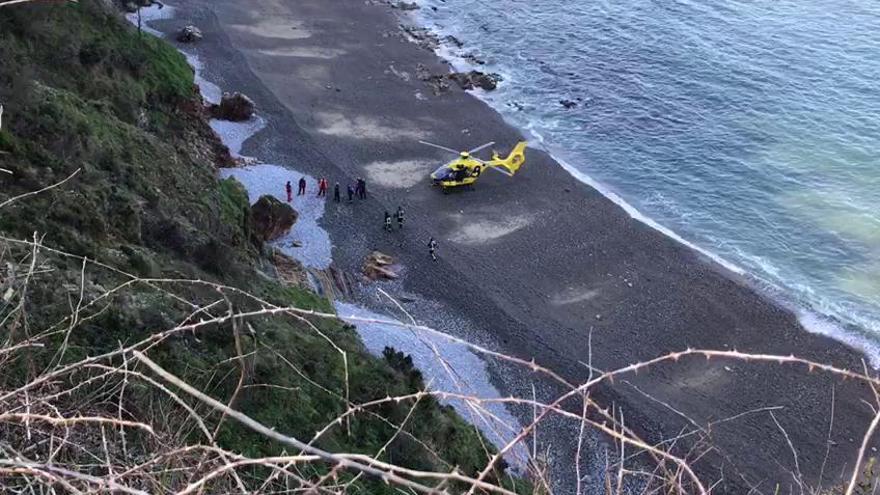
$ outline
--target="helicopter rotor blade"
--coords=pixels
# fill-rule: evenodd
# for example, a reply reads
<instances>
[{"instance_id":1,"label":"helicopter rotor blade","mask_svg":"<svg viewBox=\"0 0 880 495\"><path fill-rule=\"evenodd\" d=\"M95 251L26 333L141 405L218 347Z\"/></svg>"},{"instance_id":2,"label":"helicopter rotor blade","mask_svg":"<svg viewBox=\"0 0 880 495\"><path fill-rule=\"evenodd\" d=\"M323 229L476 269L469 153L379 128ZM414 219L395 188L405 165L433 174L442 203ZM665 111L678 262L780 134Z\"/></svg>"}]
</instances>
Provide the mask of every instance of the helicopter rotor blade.
<instances>
[{"instance_id":1,"label":"helicopter rotor blade","mask_svg":"<svg viewBox=\"0 0 880 495\"><path fill-rule=\"evenodd\" d=\"M432 147L452 153L456 155L460 155L460 151L457 151L450 148L432 143L425 141L419 141L419 143Z\"/></svg>"},{"instance_id":2,"label":"helicopter rotor blade","mask_svg":"<svg viewBox=\"0 0 880 495\"><path fill-rule=\"evenodd\" d=\"M490 142L480 146L469 151L469 154L474 154L478 152L495 144L495 142Z\"/></svg>"},{"instance_id":3,"label":"helicopter rotor blade","mask_svg":"<svg viewBox=\"0 0 880 495\"><path fill-rule=\"evenodd\" d=\"M513 174L509 172L502 167L498 166L494 166L496 167L488 167L495 171L509 177L513 177Z\"/></svg>"}]
</instances>

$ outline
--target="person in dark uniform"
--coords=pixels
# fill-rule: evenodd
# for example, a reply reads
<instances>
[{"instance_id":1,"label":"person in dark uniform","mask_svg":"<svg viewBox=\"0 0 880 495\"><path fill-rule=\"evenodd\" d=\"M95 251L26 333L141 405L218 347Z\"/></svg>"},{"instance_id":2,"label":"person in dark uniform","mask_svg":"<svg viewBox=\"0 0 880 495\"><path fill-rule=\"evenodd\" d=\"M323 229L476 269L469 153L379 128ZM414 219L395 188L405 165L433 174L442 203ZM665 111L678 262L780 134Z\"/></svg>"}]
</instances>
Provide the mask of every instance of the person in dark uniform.
<instances>
[{"instance_id":1,"label":"person in dark uniform","mask_svg":"<svg viewBox=\"0 0 880 495\"><path fill-rule=\"evenodd\" d=\"M299 180L298 185L298 190L297 195L304 195L306 191L306 181L305 177L303 177Z\"/></svg>"},{"instance_id":2,"label":"person in dark uniform","mask_svg":"<svg viewBox=\"0 0 880 495\"><path fill-rule=\"evenodd\" d=\"M347 190L348 202L351 203L355 194L355 190L350 183L349 185L348 183Z\"/></svg>"},{"instance_id":3,"label":"person in dark uniform","mask_svg":"<svg viewBox=\"0 0 880 495\"><path fill-rule=\"evenodd\" d=\"M359 178L359 195L360 199L365 200L367 197L366 187L366 183L365 179L361 178L360 180Z\"/></svg>"},{"instance_id":4,"label":"person in dark uniform","mask_svg":"<svg viewBox=\"0 0 880 495\"><path fill-rule=\"evenodd\" d=\"M340 202L341 200L340 188L340 184L337 182L334 187L334 201L336 202Z\"/></svg>"},{"instance_id":5,"label":"person in dark uniform","mask_svg":"<svg viewBox=\"0 0 880 495\"><path fill-rule=\"evenodd\" d=\"M385 211L384 226L385 230L390 232L391 230L392 232L392 219L390 213L387 211Z\"/></svg>"},{"instance_id":6,"label":"person in dark uniform","mask_svg":"<svg viewBox=\"0 0 880 495\"><path fill-rule=\"evenodd\" d=\"M437 242L435 241L433 237L431 237L428 243L429 254L430 254L433 260L433 261L437 261L436 251L438 246Z\"/></svg>"},{"instance_id":7,"label":"person in dark uniform","mask_svg":"<svg viewBox=\"0 0 880 495\"><path fill-rule=\"evenodd\" d=\"M398 225L398 229L402 229L404 225L404 211L402 207L403 206L399 206L395 215Z\"/></svg>"}]
</instances>

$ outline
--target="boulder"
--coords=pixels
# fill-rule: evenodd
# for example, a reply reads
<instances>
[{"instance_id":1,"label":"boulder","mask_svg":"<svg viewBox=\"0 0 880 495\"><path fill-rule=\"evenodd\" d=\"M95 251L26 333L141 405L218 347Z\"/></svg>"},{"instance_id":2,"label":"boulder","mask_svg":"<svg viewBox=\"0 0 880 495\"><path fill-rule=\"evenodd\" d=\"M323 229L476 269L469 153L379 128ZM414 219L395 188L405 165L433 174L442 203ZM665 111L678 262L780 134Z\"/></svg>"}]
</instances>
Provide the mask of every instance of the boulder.
<instances>
[{"instance_id":1,"label":"boulder","mask_svg":"<svg viewBox=\"0 0 880 495\"><path fill-rule=\"evenodd\" d=\"M492 73L485 73L478 71L472 71L464 73L454 73L447 76L450 80L455 82L464 90L470 90L478 88L488 91L496 89L498 84L502 79L500 75Z\"/></svg>"},{"instance_id":2,"label":"boulder","mask_svg":"<svg viewBox=\"0 0 880 495\"><path fill-rule=\"evenodd\" d=\"M400 1L398 2L390 4L392 8L407 11L411 11L421 9L417 3L413 2Z\"/></svg>"},{"instance_id":3,"label":"boulder","mask_svg":"<svg viewBox=\"0 0 880 495\"><path fill-rule=\"evenodd\" d=\"M286 234L296 222L298 215L296 211L289 205L284 203L272 196L264 195L252 206L250 213L254 238L261 243L274 240Z\"/></svg>"},{"instance_id":4,"label":"boulder","mask_svg":"<svg viewBox=\"0 0 880 495\"><path fill-rule=\"evenodd\" d=\"M464 43L456 37L452 35L447 35L444 39L444 40L447 44L452 45L458 48L462 48L464 45Z\"/></svg>"},{"instance_id":5,"label":"boulder","mask_svg":"<svg viewBox=\"0 0 880 495\"><path fill-rule=\"evenodd\" d=\"M183 43L193 43L199 41L203 38L203 34L199 28L193 25L187 25L178 33L177 40Z\"/></svg>"},{"instance_id":6,"label":"boulder","mask_svg":"<svg viewBox=\"0 0 880 495\"><path fill-rule=\"evenodd\" d=\"M250 120L256 112L255 103L247 96L239 92L229 93L228 92L223 94L220 105L212 105L210 110L213 117L221 120L225 120L237 122Z\"/></svg>"},{"instance_id":7,"label":"boulder","mask_svg":"<svg viewBox=\"0 0 880 495\"><path fill-rule=\"evenodd\" d=\"M373 281L383 279L387 280L398 278L398 274L391 268L394 262L393 257L377 251L374 251L366 258L363 270L365 275Z\"/></svg>"}]
</instances>

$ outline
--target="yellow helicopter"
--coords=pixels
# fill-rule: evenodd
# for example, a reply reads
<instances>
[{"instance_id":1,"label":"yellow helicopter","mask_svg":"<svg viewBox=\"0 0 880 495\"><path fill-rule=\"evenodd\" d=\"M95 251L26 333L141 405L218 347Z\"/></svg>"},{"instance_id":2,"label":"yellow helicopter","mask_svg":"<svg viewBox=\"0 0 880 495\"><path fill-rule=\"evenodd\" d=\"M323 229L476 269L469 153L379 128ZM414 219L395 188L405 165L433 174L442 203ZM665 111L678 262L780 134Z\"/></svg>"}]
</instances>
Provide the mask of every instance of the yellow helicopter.
<instances>
[{"instance_id":1,"label":"yellow helicopter","mask_svg":"<svg viewBox=\"0 0 880 495\"><path fill-rule=\"evenodd\" d=\"M452 188L474 184L487 168L494 170L511 177L515 174L525 162L525 150L528 142L519 142L513 149L507 158L503 158L493 149L492 160L486 161L476 158L474 154L495 144L494 142L487 143L471 150L459 152L447 147L424 141L418 141L422 144L446 151L459 156L453 161L440 167L431 174L432 185L441 187L445 193Z\"/></svg>"}]
</instances>

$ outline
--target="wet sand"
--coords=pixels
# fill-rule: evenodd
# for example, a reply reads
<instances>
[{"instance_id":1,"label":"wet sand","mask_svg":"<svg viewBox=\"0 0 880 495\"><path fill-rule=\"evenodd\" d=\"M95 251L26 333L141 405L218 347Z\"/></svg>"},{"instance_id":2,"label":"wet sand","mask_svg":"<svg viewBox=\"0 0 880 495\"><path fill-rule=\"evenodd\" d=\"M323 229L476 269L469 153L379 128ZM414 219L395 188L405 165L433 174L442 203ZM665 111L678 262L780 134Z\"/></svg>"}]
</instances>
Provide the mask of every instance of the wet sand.
<instances>
[{"instance_id":1,"label":"wet sand","mask_svg":"<svg viewBox=\"0 0 880 495\"><path fill-rule=\"evenodd\" d=\"M185 16L168 22L171 27L195 20L207 37L197 48L212 79L225 89L242 91L255 99L268 124L242 151L271 163L295 163L298 170L344 184L366 176L371 200L353 205L329 205L323 220L333 242L336 267L357 274L365 255L374 248L397 257L403 269L403 280L390 286L420 322L488 341L504 352L535 361L578 383L588 378L587 360L604 370L692 347L800 356L849 368L861 368L861 355L834 341L805 332L793 314L754 291L748 281L630 217L622 209L566 172L546 154L530 148L524 169L513 179L494 173L483 178L474 190L444 195L428 186L427 174L450 157L417 143L420 138L462 149L496 140L498 150L507 150L522 136L489 107L457 88L438 97L415 75L420 63L438 75L448 69L435 55L399 37L398 21L386 4L359 0L181 1ZM770 408L797 451L797 466L808 482L815 485L828 447L823 486L840 482L854 461L858 444L873 413L863 401L874 400L868 388L794 366L688 358L627 377L597 391L598 399L623 411L627 424L655 443L700 426L714 450L693 463L708 485L720 480L713 493L773 493L778 482L782 493L799 491L792 478L796 462L782 432L766 408ZM558 493L574 492L572 425L553 420L538 436L549 448ZM545 399L555 390L539 377L493 364L499 389L529 397L532 380ZM380 229L383 210L394 211L400 204L408 210L406 231L387 234ZM440 241L440 262L431 263L425 245L431 235ZM681 440L673 451L685 457L693 443ZM831 443L827 442L833 389L835 409ZM708 424L739 415L734 421Z\"/></svg>"}]
</instances>

